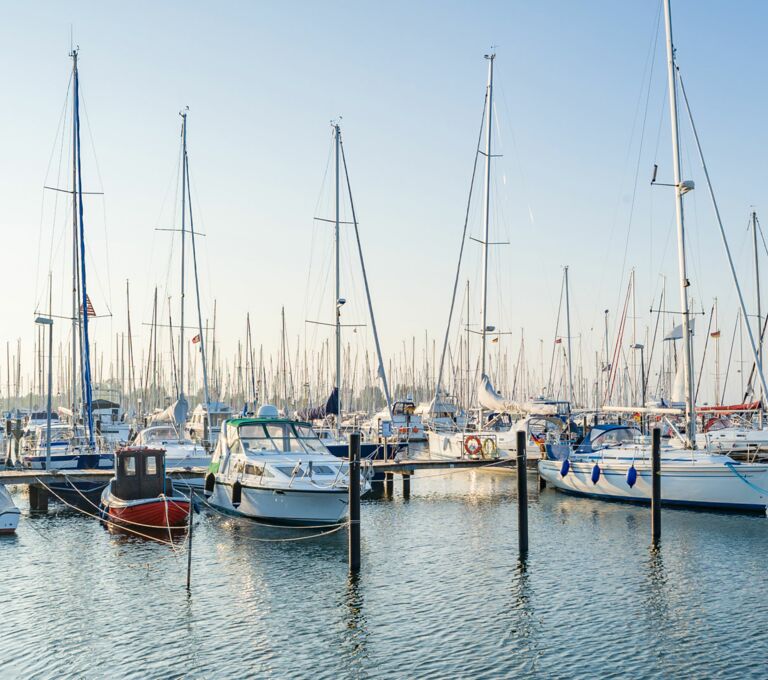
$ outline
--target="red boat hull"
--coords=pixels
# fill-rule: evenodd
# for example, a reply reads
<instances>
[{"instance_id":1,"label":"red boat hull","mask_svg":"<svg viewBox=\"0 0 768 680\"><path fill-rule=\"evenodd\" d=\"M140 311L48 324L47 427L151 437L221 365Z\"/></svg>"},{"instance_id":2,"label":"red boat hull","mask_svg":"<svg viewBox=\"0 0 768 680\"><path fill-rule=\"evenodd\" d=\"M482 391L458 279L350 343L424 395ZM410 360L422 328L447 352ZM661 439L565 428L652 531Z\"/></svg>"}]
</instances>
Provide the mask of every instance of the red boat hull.
<instances>
[{"instance_id":1,"label":"red boat hull","mask_svg":"<svg viewBox=\"0 0 768 680\"><path fill-rule=\"evenodd\" d=\"M188 500L171 500L158 498L126 507L108 507L108 513L111 520L117 523L122 523L128 527L138 530L152 528L158 529L183 526L187 523L190 510L190 504ZM144 525L143 527L135 525Z\"/></svg>"}]
</instances>

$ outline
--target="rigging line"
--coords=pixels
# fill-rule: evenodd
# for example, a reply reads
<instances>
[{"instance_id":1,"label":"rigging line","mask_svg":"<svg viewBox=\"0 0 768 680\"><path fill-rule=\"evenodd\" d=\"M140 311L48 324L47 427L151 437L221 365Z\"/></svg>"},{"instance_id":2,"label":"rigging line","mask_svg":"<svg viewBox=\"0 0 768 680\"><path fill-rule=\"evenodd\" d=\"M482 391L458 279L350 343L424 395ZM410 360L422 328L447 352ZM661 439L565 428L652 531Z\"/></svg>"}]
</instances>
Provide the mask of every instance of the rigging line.
<instances>
[{"instance_id":1,"label":"rigging line","mask_svg":"<svg viewBox=\"0 0 768 680\"><path fill-rule=\"evenodd\" d=\"M627 229L622 263L621 274L619 280L623 280L626 270L628 251L632 229L632 223L637 196L639 172L644 144L654 69L655 65L661 15L661 2L659 6L653 44L649 56L651 65L648 69L648 82L642 119L639 145L634 175L633 188L627 224ZM617 312L620 302L621 294L619 293L616 305Z\"/></svg>"},{"instance_id":2,"label":"rigging line","mask_svg":"<svg viewBox=\"0 0 768 680\"><path fill-rule=\"evenodd\" d=\"M435 399L439 397L446 350L449 339L450 328L454 311L455 301L459 283L462 259L466 242L466 237L471 206L471 202L475 180L482 139L482 134L485 122L486 107L488 106L488 91L486 87L485 96L478 139L475 150L475 154L463 229L459 256L457 266L448 318L435 389Z\"/></svg>"},{"instance_id":3,"label":"rigging line","mask_svg":"<svg viewBox=\"0 0 768 680\"><path fill-rule=\"evenodd\" d=\"M653 37L645 61L641 78L641 85L634 112L630 136L623 162L618 194L611 220L611 228L604 253L609 253L619 220L618 216L621 205L621 187L624 183L629 170L629 164L638 121L640 108L643 97L644 82L648 73L648 86L642 124L640 146L638 150L638 165L640 161L642 150L642 145L645 133L645 124L650 94L650 90L653 73L653 66L655 62L656 45L658 40L661 6L659 3ZM631 227L631 216L627 228L628 233L625 243L625 251L619 281L623 280L626 269L627 244ZM601 273L598 289L601 292L607 269L605 267ZM617 315L621 300L621 293L619 289L616 300L615 313ZM637 182L635 178L633 191L636 192ZM637 169L634 176L637 177Z\"/></svg>"},{"instance_id":4,"label":"rigging line","mask_svg":"<svg viewBox=\"0 0 768 680\"><path fill-rule=\"evenodd\" d=\"M104 183L102 177L98 158L96 148L88 115L87 103L80 87L79 97L81 101L92 152L101 191L104 192ZM104 242L106 265L106 270L110 272L109 242L107 224L106 197L104 195L101 200L103 216ZM106 289L108 298L108 308L111 308L112 300L111 277L108 277ZM102 283L97 270L96 277L101 287Z\"/></svg>"},{"instance_id":5,"label":"rigging line","mask_svg":"<svg viewBox=\"0 0 768 680\"><path fill-rule=\"evenodd\" d=\"M66 136L63 131L65 127L72 81L72 74L70 70L70 73L64 103L61 110L45 174L45 184L47 182L57 145L57 142L60 138L59 157L57 172L57 185L59 184L63 155L64 140ZM37 256L34 299L39 305L40 262L45 203L45 190L43 190L40 209L40 220L38 234L38 251ZM56 213L58 206L58 192L55 192L54 203L52 214L52 233L55 234ZM51 239L48 257L48 271L52 270L53 252L53 239Z\"/></svg>"},{"instance_id":6,"label":"rigging line","mask_svg":"<svg viewBox=\"0 0 768 680\"><path fill-rule=\"evenodd\" d=\"M553 341L553 346L550 363L548 380L546 386L548 393L552 393L552 384L553 370L557 345L556 341L558 336L560 319L561 317L565 283L564 275L561 281L560 301L559 299L558 310L556 320L555 337Z\"/></svg>"}]
</instances>

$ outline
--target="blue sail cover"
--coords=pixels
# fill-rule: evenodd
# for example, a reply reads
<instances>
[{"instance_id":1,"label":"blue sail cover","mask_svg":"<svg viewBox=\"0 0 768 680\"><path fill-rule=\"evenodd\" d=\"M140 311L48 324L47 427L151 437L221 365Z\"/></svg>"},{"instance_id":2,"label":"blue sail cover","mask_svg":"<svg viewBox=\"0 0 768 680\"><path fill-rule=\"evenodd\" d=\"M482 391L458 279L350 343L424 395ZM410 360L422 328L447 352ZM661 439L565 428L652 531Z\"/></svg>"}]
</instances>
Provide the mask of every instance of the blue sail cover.
<instances>
[{"instance_id":1,"label":"blue sail cover","mask_svg":"<svg viewBox=\"0 0 768 680\"><path fill-rule=\"evenodd\" d=\"M304 420L310 421L315 420L321 420L330 414L338 415L339 411L338 388L334 388L324 406L317 407L298 412L298 417Z\"/></svg>"}]
</instances>

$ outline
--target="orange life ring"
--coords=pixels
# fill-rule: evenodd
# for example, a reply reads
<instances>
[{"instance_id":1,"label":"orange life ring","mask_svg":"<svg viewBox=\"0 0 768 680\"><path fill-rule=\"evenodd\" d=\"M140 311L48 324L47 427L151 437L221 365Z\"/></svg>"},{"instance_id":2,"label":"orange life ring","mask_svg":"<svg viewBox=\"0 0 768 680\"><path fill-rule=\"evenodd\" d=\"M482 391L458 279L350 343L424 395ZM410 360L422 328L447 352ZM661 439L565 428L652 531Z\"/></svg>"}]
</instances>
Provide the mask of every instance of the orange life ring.
<instances>
[{"instance_id":1,"label":"orange life ring","mask_svg":"<svg viewBox=\"0 0 768 680\"><path fill-rule=\"evenodd\" d=\"M467 455L471 457L476 456L482 449L482 443L479 437L475 435L471 435L464 438L464 449ZM470 448L470 442L474 442L474 446Z\"/></svg>"}]
</instances>

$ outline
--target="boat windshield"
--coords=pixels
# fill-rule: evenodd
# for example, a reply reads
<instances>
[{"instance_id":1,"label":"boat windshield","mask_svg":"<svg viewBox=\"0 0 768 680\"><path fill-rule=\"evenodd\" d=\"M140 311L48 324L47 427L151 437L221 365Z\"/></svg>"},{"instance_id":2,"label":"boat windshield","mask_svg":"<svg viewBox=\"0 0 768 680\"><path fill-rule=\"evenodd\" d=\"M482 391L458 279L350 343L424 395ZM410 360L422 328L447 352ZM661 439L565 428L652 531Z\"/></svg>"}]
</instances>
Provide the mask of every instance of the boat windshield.
<instances>
[{"instance_id":1,"label":"boat windshield","mask_svg":"<svg viewBox=\"0 0 768 680\"><path fill-rule=\"evenodd\" d=\"M321 441L310 427L291 423L269 423L264 425L260 424L251 424L243 425L238 428L238 436L245 450L258 450L277 451L285 453L323 453L327 451Z\"/></svg>"},{"instance_id":2,"label":"boat windshield","mask_svg":"<svg viewBox=\"0 0 768 680\"><path fill-rule=\"evenodd\" d=\"M594 430L591 439L592 448L599 448L616 446L630 444L634 442L635 438L641 435L640 430L630 427L618 427L607 430Z\"/></svg>"},{"instance_id":3,"label":"boat windshield","mask_svg":"<svg viewBox=\"0 0 768 680\"><path fill-rule=\"evenodd\" d=\"M177 439L178 435L173 427L155 427L143 431L138 434L134 443L137 445L148 445L156 443L161 443L165 441Z\"/></svg>"}]
</instances>

